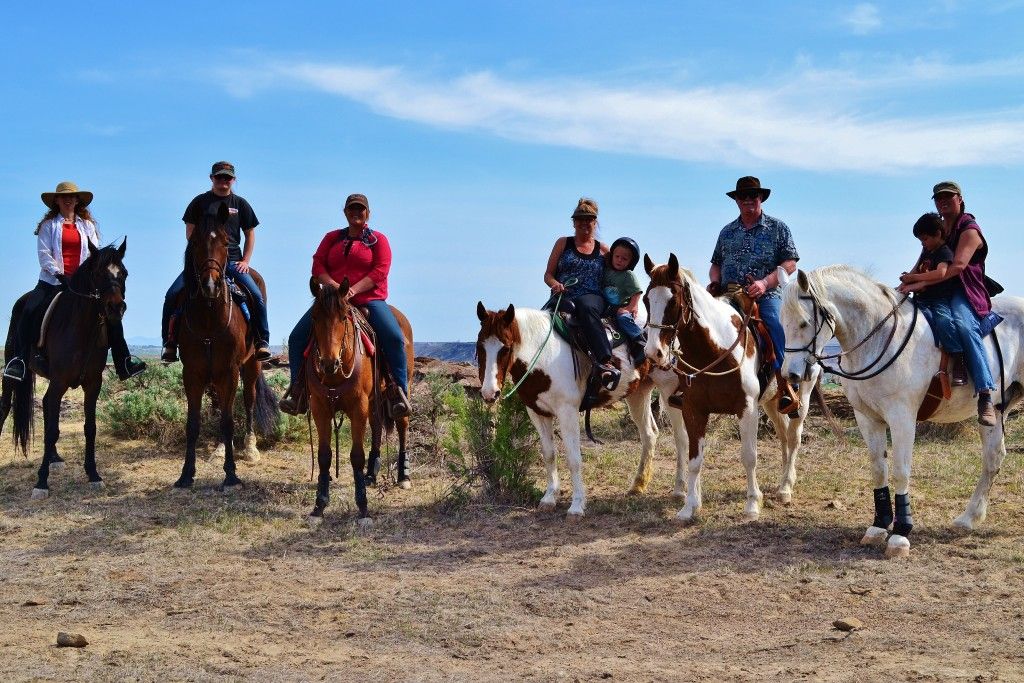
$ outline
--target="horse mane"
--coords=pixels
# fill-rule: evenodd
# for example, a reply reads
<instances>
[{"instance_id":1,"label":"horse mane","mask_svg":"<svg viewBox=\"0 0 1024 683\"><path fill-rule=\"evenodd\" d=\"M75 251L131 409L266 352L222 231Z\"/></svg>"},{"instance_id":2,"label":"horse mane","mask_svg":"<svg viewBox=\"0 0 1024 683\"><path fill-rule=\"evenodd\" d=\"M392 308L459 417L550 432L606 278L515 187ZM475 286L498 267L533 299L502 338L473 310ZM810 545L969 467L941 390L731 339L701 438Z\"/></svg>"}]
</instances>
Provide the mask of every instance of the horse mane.
<instances>
[{"instance_id":1,"label":"horse mane","mask_svg":"<svg viewBox=\"0 0 1024 683\"><path fill-rule=\"evenodd\" d=\"M92 273L105 268L114 263L119 263L117 256L117 248L113 243L101 248L96 252L92 253L83 261L75 272L68 280L69 285L78 291L85 291L91 288L90 278Z\"/></svg>"},{"instance_id":2,"label":"horse mane","mask_svg":"<svg viewBox=\"0 0 1024 683\"><path fill-rule=\"evenodd\" d=\"M863 307L867 307L880 296L891 306L900 301L900 296L890 287L877 281L858 269L845 264L834 264L805 272L809 285L809 294L829 301L836 292L836 286L842 283L844 295L852 301L856 301ZM782 295L782 308L797 319L806 320L806 314L800 303L800 296L803 292L796 282L785 288Z\"/></svg>"},{"instance_id":3,"label":"horse mane","mask_svg":"<svg viewBox=\"0 0 1024 683\"><path fill-rule=\"evenodd\" d=\"M342 319L348 312L350 307L347 303L346 298L340 294L340 288L329 286L324 286L321 290L321 294L317 298L325 313L336 319Z\"/></svg>"}]
</instances>

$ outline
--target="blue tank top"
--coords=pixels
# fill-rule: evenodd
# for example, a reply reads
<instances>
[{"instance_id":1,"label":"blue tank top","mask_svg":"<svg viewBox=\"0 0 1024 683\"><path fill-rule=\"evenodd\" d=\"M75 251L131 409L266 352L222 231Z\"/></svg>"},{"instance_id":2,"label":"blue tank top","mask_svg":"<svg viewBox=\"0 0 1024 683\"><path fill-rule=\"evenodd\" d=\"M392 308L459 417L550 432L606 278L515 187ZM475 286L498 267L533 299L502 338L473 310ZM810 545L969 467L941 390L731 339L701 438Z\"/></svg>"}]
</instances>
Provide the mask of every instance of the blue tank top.
<instances>
[{"instance_id":1,"label":"blue tank top","mask_svg":"<svg viewBox=\"0 0 1024 683\"><path fill-rule=\"evenodd\" d=\"M595 240L594 250L589 254L584 254L578 251L575 245L574 238L570 236L566 238L565 245L557 263L555 274L555 278L563 283L572 278L577 280L577 284L566 287L565 297L570 299L574 297L586 294L593 294L602 295L600 286L604 260L600 252L600 243Z\"/></svg>"}]
</instances>

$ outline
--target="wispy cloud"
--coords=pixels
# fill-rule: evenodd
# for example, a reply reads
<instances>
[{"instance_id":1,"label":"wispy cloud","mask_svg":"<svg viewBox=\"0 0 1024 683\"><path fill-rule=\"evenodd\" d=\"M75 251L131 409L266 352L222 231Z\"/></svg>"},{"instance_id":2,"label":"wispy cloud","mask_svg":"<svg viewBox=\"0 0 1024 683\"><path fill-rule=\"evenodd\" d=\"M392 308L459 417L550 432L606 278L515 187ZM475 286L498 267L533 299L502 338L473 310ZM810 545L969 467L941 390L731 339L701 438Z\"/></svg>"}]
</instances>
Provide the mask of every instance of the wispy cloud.
<instances>
[{"instance_id":1,"label":"wispy cloud","mask_svg":"<svg viewBox=\"0 0 1024 683\"><path fill-rule=\"evenodd\" d=\"M218 82L232 83L231 92L238 97L255 96L266 90L311 89L359 102L378 114L454 130L474 130L524 142L737 165L767 163L808 169L873 171L1024 162L1024 118L1021 107L1003 112L969 111L943 116L927 115L882 118L872 113L872 103L915 83L923 87L947 87L957 79L983 78L1016 80L1024 71L1022 58L972 65L949 66L939 62L918 61L886 65L872 74L860 68L820 70L805 66L773 83L741 83L685 88L669 88L656 85L613 87L578 81L511 81L484 70L449 79L425 76L402 68L304 62L273 61L217 72Z\"/></svg>"},{"instance_id":2,"label":"wispy cloud","mask_svg":"<svg viewBox=\"0 0 1024 683\"><path fill-rule=\"evenodd\" d=\"M870 3L860 3L853 7L843 18L843 23L850 27L853 33L859 35L865 35L877 29L881 26L881 20L877 6Z\"/></svg>"}]
</instances>

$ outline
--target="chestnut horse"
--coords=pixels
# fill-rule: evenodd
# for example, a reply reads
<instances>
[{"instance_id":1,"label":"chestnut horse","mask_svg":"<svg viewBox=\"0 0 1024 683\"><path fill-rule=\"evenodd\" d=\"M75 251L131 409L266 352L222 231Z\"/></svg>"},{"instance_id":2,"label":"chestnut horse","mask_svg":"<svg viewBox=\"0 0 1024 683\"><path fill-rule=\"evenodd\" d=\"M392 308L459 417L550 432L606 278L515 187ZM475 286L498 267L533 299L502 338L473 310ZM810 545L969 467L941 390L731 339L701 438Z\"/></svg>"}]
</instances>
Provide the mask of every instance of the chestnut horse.
<instances>
[{"instance_id":1,"label":"chestnut horse","mask_svg":"<svg viewBox=\"0 0 1024 683\"><path fill-rule=\"evenodd\" d=\"M43 341L49 361L49 384L43 399L44 435L44 453L32 499L43 499L49 496L48 477L50 470L64 465L57 451L61 399L69 388L82 387L84 394L85 424L85 470L92 488L101 488L104 484L97 470L95 454L96 409L109 347L106 326L107 320L119 320L127 307L124 299L127 271L123 264L127 241L118 248L110 246L99 249L89 244L90 255L67 281L66 286L52 306ZM33 421L35 372L30 364L22 382L3 377L0 401L0 430L12 408L14 412L13 438L16 444L25 454ZM9 339L7 357L12 353Z\"/></svg>"},{"instance_id":2,"label":"chestnut horse","mask_svg":"<svg viewBox=\"0 0 1024 683\"><path fill-rule=\"evenodd\" d=\"M183 368L183 381L188 407L186 427L186 454L181 476L174 484L174 488L192 488L195 476L196 444L199 436L202 395L207 388L212 388L220 410L220 429L224 452L225 478L221 488L226 489L242 484L235 471L233 440L234 428L233 409L240 373L243 381L243 398L246 415L246 452L252 460L258 458L252 424L263 435L270 434L277 420L277 401L264 378L242 310L232 297L225 274L228 263L228 238L224 227L229 215L225 204L220 205L214 227L206 229L197 226L191 234L185 253L185 304L177 326L177 336ZM266 300L265 287L261 276L254 270L249 270Z\"/></svg>"},{"instance_id":3,"label":"chestnut horse","mask_svg":"<svg viewBox=\"0 0 1024 683\"><path fill-rule=\"evenodd\" d=\"M761 388L758 376L761 354L756 341L735 309L723 298L712 297L687 269L680 268L675 254L670 254L667 264L656 266L646 254L643 265L651 280L644 297L649 310L649 327L653 329L647 340L646 355L661 368L673 368L683 379L680 405L669 410L682 412L689 448L686 503L676 516L681 521L690 521L702 506L701 472L705 457L706 431L710 414L733 414L739 418L742 460L747 476L747 492L744 515L750 521L758 518L763 497L756 478L757 438L760 405L772 420L783 455L782 478L777 490L779 501L789 504L796 479L796 463L811 390L815 385L819 370L815 369L801 385L799 412L791 416L780 414L770 385Z\"/></svg>"},{"instance_id":4,"label":"chestnut horse","mask_svg":"<svg viewBox=\"0 0 1024 683\"><path fill-rule=\"evenodd\" d=\"M319 473L315 505L309 517L310 524L322 523L324 510L329 503L330 471L332 456L331 436L341 425L334 422L338 412L348 417L351 424L351 447L349 456L353 474L355 498L361 523L368 518L366 486L375 484L380 467L380 448L382 433L397 426L399 445L397 472L398 485L405 490L411 487L406 456L406 437L410 417L391 419L387 410L380 364L381 350L370 356L363 339L363 331L372 335L368 325L362 329L347 298L349 283L345 277L339 287L323 286L312 277L309 285L313 296L311 345L305 361L304 373L312 418L317 428ZM396 307L390 307L404 335L408 373L407 380L411 386L414 362L412 329L408 320ZM367 422L371 428L371 449L367 460L363 445Z\"/></svg>"}]
</instances>

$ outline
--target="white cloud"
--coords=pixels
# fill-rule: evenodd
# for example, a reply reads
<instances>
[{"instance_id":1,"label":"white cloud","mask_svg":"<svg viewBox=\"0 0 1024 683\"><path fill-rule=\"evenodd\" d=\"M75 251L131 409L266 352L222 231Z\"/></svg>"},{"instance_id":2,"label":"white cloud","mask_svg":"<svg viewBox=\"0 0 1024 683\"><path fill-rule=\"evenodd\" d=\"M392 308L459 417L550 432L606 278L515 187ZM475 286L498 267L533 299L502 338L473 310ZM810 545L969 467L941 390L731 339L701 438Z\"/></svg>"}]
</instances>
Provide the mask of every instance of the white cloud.
<instances>
[{"instance_id":1,"label":"white cloud","mask_svg":"<svg viewBox=\"0 0 1024 683\"><path fill-rule=\"evenodd\" d=\"M807 169L876 171L1024 162L1024 118L1021 111L963 113L941 117L927 114L884 118L871 114L871 100L898 96L909 84L946 89L958 79L1014 79L1024 72L1024 59L957 66L923 61L884 65L873 74L860 67L843 70L817 70L806 67L774 84L729 84L682 89L648 85L617 87L573 81L511 81L484 70L449 79L431 78L399 68L278 61L218 72L218 81L232 83L233 95L249 97L268 89L311 89L356 101L382 115L448 129L479 131L530 143L738 165L759 162Z\"/></svg>"},{"instance_id":2,"label":"white cloud","mask_svg":"<svg viewBox=\"0 0 1024 683\"><path fill-rule=\"evenodd\" d=\"M859 35L865 35L875 30L881 26L881 21L878 8L874 4L868 3L859 3L842 19L844 23L849 26L853 33Z\"/></svg>"}]
</instances>

